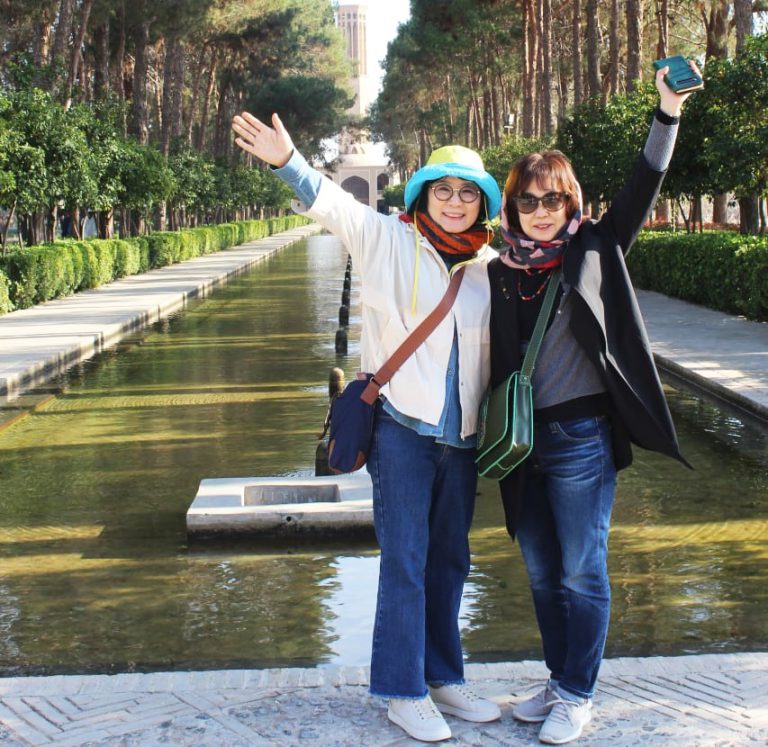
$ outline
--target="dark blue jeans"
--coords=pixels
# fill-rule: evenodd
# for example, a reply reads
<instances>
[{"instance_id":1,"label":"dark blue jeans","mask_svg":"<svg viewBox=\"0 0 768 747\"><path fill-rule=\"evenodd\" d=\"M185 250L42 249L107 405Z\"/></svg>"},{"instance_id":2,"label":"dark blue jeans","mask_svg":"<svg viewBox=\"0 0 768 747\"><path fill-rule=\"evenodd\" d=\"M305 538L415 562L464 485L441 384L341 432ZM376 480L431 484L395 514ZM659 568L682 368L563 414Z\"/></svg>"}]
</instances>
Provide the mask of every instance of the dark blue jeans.
<instances>
[{"instance_id":1,"label":"dark blue jeans","mask_svg":"<svg viewBox=\"0 0 768 747\"><path fill-rule=\"evenodd\" d=\"M367 465L373 484L374 523L381 554L377 606L373 636L370 693L383 697L420 698L427 694L427 683L456 684L465 681L458 618L463 587L470 565L468 534L474 508L477 480L474 449L462 449L436 443L433 437L423 436L398 423L378 406L371 449Z\"/></svg>"},{"instance_id":2,"label":"dark blue jeans","mask_svg":"<svg viewBox=\"0 0 768 747\"><path fill-rule=\"evenodd\" d=\"M581 697L592 698L604 648L610 615L610 590L607 566L607 540L616 482L616 473L612 453L610 424L603 416L568 421L537 424L517 534L529 577L546 663L552 675L564 690Z\"/></svg>"}]
</instances>

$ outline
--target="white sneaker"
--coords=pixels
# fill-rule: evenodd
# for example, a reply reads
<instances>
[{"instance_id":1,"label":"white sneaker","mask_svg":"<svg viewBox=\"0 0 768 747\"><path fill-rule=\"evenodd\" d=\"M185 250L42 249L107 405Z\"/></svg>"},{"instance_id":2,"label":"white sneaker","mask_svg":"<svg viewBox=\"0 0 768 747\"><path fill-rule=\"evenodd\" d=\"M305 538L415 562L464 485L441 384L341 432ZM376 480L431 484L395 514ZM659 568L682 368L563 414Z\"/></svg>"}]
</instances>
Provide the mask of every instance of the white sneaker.
<instances>
[{"instance_id":1,"label":"white sneaker","mask_svg":"<svg viewBox=\"0 0 768 747\"><path fill-rule=\"evenodd\" d=\"M438 687L428 687L433 701L440 712L458 717L464 720L481 723L497 720L501 717L501 711L498 705L489 700L481 698L466 684L448 684Z\"/></svg>"},{"instance_id":2,"label":"white sneaker","mask_svg":"<svg viewBox=\"0 0 768 747\"><path fill-rule=\"evenodd\" d=\"M539 740L544 743L551 744L563 744L576 739L582 734L583 727L592 719L592 704L590 700L580 702L559 698L553 706L542 727L539 734Z\"/></svg>"},{"instance_id":3,"label":"white sneaker","mask_svg":"<svg viewBox=\"0 0 768 747\"><path fill-rule=\"evenodd\" d=\"M513 717L518 720L531 723L537 723L542 722L546 719L555 703L560 699L558 694L551 680L548 680L544 689L540 691L532 697L515 705L512 711Z\"/></svg>"},{"instance_id":4,"label":"white sneaker","mask_svg":"<svg viewBox=\"0 0 768 747\"><path fill-rule=\"evenodd\" d=\"M389 720L401 727L408 734L419 741L432 742L446 740L451 738L451 730L428 694L426 697L419 700L394 698L390 698L387 715Z\"/></svg>"}]
</instances>

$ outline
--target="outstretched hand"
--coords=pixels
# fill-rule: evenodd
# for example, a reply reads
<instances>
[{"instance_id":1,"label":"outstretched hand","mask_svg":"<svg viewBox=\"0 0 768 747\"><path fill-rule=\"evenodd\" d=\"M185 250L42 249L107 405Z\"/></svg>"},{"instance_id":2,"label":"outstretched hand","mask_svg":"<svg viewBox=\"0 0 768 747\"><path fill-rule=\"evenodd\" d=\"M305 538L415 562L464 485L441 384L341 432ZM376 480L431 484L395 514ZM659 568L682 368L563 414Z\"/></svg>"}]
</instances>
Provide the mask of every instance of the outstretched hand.
<instances>
[{"instance_id":1,"label":"outstretched hand","mask_svg":"<svg viewBox=\"0 0 768 747\"><path fill-rule=\"evenodd\" d=\"M247 112L233 117L232 128L237 135L235 142L240 148L273 166L279 168L284 167L292 155L294 147L290 136L276 113L272 115L272 128Z\"/></svg>"},{"instance_id":2,"label":"outstretched hand","mask_svg":"<svg viewBox=\"0 0 768 747\"><path fill-rule=\"evenodd\" d=\"M669 71L669 67L665 67L656 71L655 83L660 95L660 102L659 107L664 113L675 117L680 116L683 104L694 91L690 91L683 93L676 93L665 82L664 77ZM700 75L702 74L694 61L688 61L692 68Z\"/></svg>"}]
</instances>

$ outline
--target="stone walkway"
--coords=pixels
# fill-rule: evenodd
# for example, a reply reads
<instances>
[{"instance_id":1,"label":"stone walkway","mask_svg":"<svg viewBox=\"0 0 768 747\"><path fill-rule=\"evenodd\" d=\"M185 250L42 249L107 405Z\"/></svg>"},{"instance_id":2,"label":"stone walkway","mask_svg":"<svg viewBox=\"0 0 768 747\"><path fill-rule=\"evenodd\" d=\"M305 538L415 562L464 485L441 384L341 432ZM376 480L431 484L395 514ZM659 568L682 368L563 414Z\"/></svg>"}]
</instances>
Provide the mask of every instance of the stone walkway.
<instances>
[{"instance_id":1,"label":"stone walkway","mask_svg":"<svg viewBox=\"0 0 768 747\"><path fill-rule=\"evenodd\" d=\"M130 276L100 287L0 316L0 405L15 398L24 390L48 380L82 360L90 358L134 332L185 307L191 299L204 296L232 276L245 271L289 245L321 230L318 224L310 224L227 250L203 256L138 275Z\"/></svg>"},{"instance_id":2,"label":"stone walkway","mask_svg":"<svg viewBox=\"0 0 768 747\"><path fill-rule=\"evenodd\" d=\"M751 321L649 291L638 291L638 297L652 347L658 363L662 368L723 398L735 405L768 421L768 324Z\"/></svg>"},{"instance_id":3,"label":"stone walkway","mask_svg":"<svg viewBox=\"0 0 768 747\"><path fill-rule=\"evenodd\" d=\"M21 745L87 745L224 747L287 746L352 747L416 744L388 722L384 704L367 696L367 669L323 668L7 678L0 680L0 744L10 747ZM768 652L680 657L606 660L602 671L593 720L578 745L730 746L768 744ZM155 321L239 271L317 229L311 225L227 251L123 280L98 289L0 317L0 402L90 356L143 325ZM659 365L761 417L768 418L768 324L758 324L648 292L638 294ZM483 747L538 744L536 726L514 723L510 704L529 696L546 676L543 664L534 662L468 665L467 675L481 693L498 701L503 711L502 721L481 726L449 719L455 736L445 744Z\"/></svg>"},{"instance_id":4,"label":"stone walkway","mask_svg":"<svg viewBox=\"0 0 768 747\"><path fill-rule=\"evenodd\" d=\"M377 747L418 744L387 720L384 703L367 695L368 669L320 668L43 677L0 679L0 742L6 747L29 745L152 747L158 744L194 747L299 747ZM752 745L768 745L768 654L738 654L605 660L595 702L594 718L577 745L682 747ZM540 662L468 664L467 675L479 692L501 704L503 716L499 722L477 725L448 717L454 738L442 744L484 747L538 744L538 725L516 723L511 716L511 704L534 693L547 673Z\"/></svg>"}]
</instances>

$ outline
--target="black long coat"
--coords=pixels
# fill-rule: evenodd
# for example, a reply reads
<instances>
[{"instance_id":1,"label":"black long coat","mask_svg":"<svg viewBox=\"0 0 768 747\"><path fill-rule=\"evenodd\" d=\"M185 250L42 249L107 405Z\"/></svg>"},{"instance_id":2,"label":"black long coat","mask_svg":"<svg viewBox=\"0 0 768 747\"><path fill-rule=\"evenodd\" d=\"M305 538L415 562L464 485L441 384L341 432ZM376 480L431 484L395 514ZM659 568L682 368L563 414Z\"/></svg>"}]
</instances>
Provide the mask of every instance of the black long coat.
<instances>
[{"instance_id":1,"label":"black long coat","mask_svg":"<svg viewBox=\"0 0 768 747\"><path fill-rule=\"evenodd\" d=\"M688 464L680 453L676 433L652 354L637 300L624 259L647 218L657 198L665 173L652 170L641 153L627 182L599 220L584 221L564 252L563 281L572 288L573 304L570 328L578 342L601 374L612 401L613 449L617 470L632 463L631 444L662 453ZM506 299L502 287L516 288L515 271L495 258L488 266L491 291L491 382L494 387L522 366L516 304ZM514 537L514 522L525 477L525 464L500 483L508 530Z\"/></svg>"}]
</instances>

